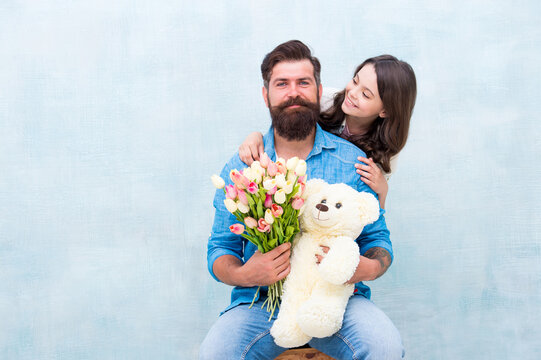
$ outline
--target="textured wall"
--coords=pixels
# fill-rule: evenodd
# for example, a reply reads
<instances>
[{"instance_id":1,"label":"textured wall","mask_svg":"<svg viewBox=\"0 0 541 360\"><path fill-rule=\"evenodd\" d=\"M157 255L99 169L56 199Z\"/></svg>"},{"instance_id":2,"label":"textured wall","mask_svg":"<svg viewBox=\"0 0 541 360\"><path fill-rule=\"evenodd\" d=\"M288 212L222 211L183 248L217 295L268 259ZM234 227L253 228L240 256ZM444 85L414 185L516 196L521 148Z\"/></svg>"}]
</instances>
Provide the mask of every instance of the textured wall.
<instances>
[{"instance_id":1,"label":"textured wall","mask_svg":"<svg viewBox=\"0 0 541 360\"><path fill-rule=\"evenodd\" d=\"M417 73L419 93L409 141L400 158L398 171L391 180L387 214L397 258L387 275L373 283L374 301L389 314L401 331L409 359L541 359L541 251L540 120L538 107L541 51L540 5L535 1L375 1L230 1L58 1L2 0L0 10L0 359L188 359L196 357L200 341L228 300L229 287L214 282L207 273L205 261L206 240L213 217L209 176L218 171L250 130L265 130L270 122L260 94L259 65L263 55L279 43L296 37L311 45L323 64L323 83L341 88L352 74L353 67L368 57L388 52L411 63Z\"/></svg>"}]
</instances>

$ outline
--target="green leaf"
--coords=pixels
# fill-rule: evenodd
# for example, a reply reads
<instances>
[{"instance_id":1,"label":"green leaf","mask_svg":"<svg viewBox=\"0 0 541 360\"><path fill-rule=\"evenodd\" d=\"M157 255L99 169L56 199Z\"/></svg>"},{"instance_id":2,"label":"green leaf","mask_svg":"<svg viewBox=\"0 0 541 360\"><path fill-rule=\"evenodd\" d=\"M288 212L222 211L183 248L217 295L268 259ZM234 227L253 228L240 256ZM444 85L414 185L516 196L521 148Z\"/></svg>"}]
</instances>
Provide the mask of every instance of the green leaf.
<instances>
[{"instance_id":1,"label":"green leaf","mask_svg":"<svg viewBox=\"0 0 541 360\"><path fill-rule=\"evenodd\" d=\"M257 203L257 216L258 218L262 218L264 217L263 204L260 198Z\"/></svg>"}]
</instances>

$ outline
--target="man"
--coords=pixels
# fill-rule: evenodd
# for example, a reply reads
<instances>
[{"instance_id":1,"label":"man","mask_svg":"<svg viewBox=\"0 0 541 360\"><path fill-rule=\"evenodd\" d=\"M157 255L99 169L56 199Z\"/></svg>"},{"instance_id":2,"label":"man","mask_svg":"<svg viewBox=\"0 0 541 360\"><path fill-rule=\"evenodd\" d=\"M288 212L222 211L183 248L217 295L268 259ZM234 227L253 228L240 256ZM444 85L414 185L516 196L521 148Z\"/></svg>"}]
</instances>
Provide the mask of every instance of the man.
<instances>
[{"instance_id":1,"label":"man","mask_svg":"<svg viewBox=\"0 0 541 360\"><path fill-rule=\"evenodd\" d=\"M363 152L349 142L324 131L317 124L322 87L320 83L320 62L301 41L293 40L278 46L264 58L261 69L264 82L263 97L272 117L272 128L264 137L265 151L274 161L278 156L286 159L297 156L306 160L308 179L321 178L330 183L345 183L361 191L373 192L356 174L354 166L357 156L364 156ZM225 208L223 191L217 191L214 201L216 211L213 228L208 244L207 260L210 273L218 281L234 286L231 296L231 303L210 330L200 348L200 359L273 359L285 350L275 344L269 332L273 322L268 320L269 314L261 307L266 295L263 287L255 305L249 308L258 286L266 286L286 277L290 270L290 244L283 244L268 253L261 254L254 245L231 233L228 226L237 221ZM361 252L359 265L349 283L355 283L355 295L350 298L341 330L331 337L311 340L309 345L337 359L398 359L403 357L403 350L399 333L388 317L369 300L371 290L361 281L372 280L382 275L390 265L392 258L392 248L382 209L379 219L374 223L365 227L357 241ZM229 179L229 171L245 168L237 153L226 165L221 174L222 178ZM314 258L315 263L322 260Z\"/></svg>"}]
</instances>

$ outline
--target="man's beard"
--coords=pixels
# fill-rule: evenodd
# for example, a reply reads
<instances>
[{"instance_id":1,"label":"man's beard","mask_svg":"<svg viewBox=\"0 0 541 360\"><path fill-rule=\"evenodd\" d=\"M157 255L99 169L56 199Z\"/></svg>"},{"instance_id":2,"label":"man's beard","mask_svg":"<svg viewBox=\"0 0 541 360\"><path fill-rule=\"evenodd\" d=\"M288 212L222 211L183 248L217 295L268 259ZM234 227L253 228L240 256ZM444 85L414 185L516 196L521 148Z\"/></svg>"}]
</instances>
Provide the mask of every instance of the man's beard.
<instances>
[{"instance_id":1,"label":"man's beard","mask_svg":"<svg viewBox=\"0 0 541 360\"><path fill-rule=\"evenodd\" d=\"M299 97L298 97L287 100L279 105L270 107L270 112L272 120L272 124L278 135L290 141L298 141L306 139L312 132L314 130L319 119L320 108L319 101L314 103L304 100ZM290 109L288 107L294 105L299 105L299 107Z\"/></svg>"}]
</instances>

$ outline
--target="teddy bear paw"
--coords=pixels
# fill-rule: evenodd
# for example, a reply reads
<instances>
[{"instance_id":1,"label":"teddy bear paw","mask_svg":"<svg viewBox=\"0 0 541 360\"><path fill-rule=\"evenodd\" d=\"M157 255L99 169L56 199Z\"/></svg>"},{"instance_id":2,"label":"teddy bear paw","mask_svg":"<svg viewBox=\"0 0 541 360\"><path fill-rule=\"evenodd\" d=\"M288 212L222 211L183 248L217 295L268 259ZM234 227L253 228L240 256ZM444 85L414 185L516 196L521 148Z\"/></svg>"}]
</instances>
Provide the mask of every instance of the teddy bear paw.
<instances>
[{"instance_id":1,"label":"teddy bear paw","mask_svg":"<svg viewBox=\"0 0 541 360\"><path fill-rule=\"evenodd\" d=\"M309 301L302 306L299 310L297 318L300 329L306 334L312 337L322 338L330 336L337 332L342 327L343 311L341 313L327 304L315 302L316 301Z\"/></svg>"},{"instance_id":2,"label":"teddy bear paw","mask_svg":"<svg viewBox=\"0 0 541 360\"><path fill-rule=\"evenodd\" d=\"M303 332L296 322L290 320L282 319L278 318L274 323L271 328L270 332L274 340L277 345L285 348L289 348L298 347L306 344L311 340L311 336L309 336Z\"/></svg>"}]
</instances>

